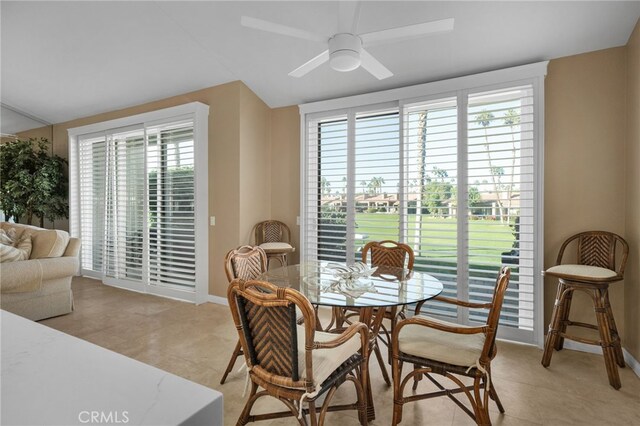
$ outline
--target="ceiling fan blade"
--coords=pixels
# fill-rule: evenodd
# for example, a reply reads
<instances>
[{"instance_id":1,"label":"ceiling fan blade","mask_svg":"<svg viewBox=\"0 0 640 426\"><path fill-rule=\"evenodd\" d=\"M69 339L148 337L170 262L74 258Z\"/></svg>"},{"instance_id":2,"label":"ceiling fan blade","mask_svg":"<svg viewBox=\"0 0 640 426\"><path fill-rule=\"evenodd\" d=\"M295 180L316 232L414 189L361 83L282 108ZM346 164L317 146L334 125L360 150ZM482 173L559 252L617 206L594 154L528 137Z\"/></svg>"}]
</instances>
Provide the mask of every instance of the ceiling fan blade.
<instances>
[{"instance_id":1,"label":"ceiling fan blade","mask_svg":"<svg viewBox=\"0 0 640 426\"><path fill-rule=\"evenodd\" d=\"M359 1L352 1L342 0L338 2L339 11L338 9L338 33L348 33L355 34L357 25L359 19L361 2Z\"/></svg>"},{"instance_id":2,"label":"ceiling fan blade","mask_svg":"<svg viewBox=\"0 0 640 426\"><path fill-rule=\"evenodd\" d=\"M362 67L369 72L378 79L382 80L392 76L394 74L388 69L367 51L363 48L360 53L361 63Z\"/></svg>"},{"instance_id":3,"label":"ceiling fan blade","mask_svg":"<svg viewBox=\"0 0 640 426\"><path fill-rule=\"evenodd\" d=\"M292 71L287 75L294 77L301 77L329 60L330 55L328 50L326 50L321 53L304 64Z\"/></svg>"},{"instance_id":4,"label":"ceiling fan blade","mask_svg":"<svg viewBox=\"0 0 640 426\"><path fill-rule=\"evenodd\" d=\"M246 16L241 16L241 25L246 27L282 35L298 38L311 41L322 42L327 42L328 38L323 36L319 35L303 30L259 19Z\"/></svg>"},{"instance_id":5,"label":"ceiling fan blade","mask_svg":"<svg viewBox=\"0 0 640 426\"><path fill-rule=\"evenodd\" d=\"M417 24L378 31L360 35L362 42L367 45L377 44L404 39L413 38L435 33L449 31L453 30L454 26L454 17L445 19Z\"/></svg>"}]
</instances>

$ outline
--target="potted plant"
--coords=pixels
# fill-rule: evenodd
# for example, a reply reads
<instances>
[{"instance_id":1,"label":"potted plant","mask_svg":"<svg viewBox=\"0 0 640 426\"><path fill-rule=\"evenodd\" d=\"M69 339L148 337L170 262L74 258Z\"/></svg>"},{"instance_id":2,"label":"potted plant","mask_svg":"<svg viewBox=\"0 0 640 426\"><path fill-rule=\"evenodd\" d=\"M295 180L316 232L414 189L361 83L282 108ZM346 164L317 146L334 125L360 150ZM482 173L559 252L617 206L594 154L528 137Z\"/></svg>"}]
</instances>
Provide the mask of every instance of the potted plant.
<instances>
[{"instance_id":1,"label":"potted plant","mask_svg":"<svg viewBox=\"0 0 640 426\"><path fill-rule=\"evenodd\" d=\"M31 138L27 140L18 140L6 142L0 145L0 208L4 213L7 219L13 218L14 222L32 223L34 216L38 218L40 226L44 227L44 219L52 221L59 218L68 218L68 206L67 195L68 181L66 176L67 166L67 160L59 156L50 154L50 142L44 138L37 139Z\"/></svg>"}]
</instances>

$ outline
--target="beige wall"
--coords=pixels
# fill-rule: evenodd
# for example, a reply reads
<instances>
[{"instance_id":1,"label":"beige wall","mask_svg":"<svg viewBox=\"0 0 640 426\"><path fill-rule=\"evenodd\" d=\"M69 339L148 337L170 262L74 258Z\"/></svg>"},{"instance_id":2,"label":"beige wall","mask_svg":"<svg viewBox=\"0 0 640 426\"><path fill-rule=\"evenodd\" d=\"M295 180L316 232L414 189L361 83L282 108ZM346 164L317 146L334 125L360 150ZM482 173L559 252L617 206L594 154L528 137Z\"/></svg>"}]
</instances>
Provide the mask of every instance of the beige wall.
<instances>
[{"instance_id":1,"label":"beige wall","mask_svg":"<svg viewBox=\"0 0 640 426\"><path fill-rule=\"evenodd\" d=\"M284 107L271 110L271 136L272 158L271 181L271 217L286 223L291 229L293 243L297 251L289 257L291 263L298 263L300 247L299 230L296 220L300 213L300 118L298 106Z\"/></svg>"},{"instance_id":2,"label":"beige wall","mask_svg":"<svg viewBox=\"0 0 640 426\"><path fill-rule=\"evenodd\" d=\"M626 225L625 236L630 246L630 255L626 273L624 292L625 304L624 321L627 326L624 341L625 346L636 360L640 360L640 226L640 20L639 20L629 40L627 47L627 144L626 159Z\"/></svg>"},{"instance_id":3,"label":"beige wall","mask_svg":"<svg viewBox=\"0 0 640 426\"><path fill-rule=\"evenodd\" d=\"M197 101L210 105L209 118L209 214L216 216L216 226L209 228L209 294L225 297L227 282L223 269L223 260L227 250L248 242L246 229L254 224L243 221L252 220L254 216L264 218L269 214L268 180L261 179L259 185L250 185L248 181L253 176L251 170L257 170L256 174L269 176L268 155L264 159L252 154L255 150L262 153L268 153L269 133L269 109L241 82L230 83L132 107L54 125L52 137L54 153L66 158L68 154L68 144L67 129ZM68 221L56 221L55 228L68 229ZM241 209L244 205L252 210L251 214L240 216ZM245 180L243 172L250 178ZM26 133L19 136L30 136Z\"/></svg>"},{"instance_id":4,"label":"beige wall","mask_svg":"<svg viewBox=\"0 0 640 426\"><path fill-rule=\"evenodd\" d=\"M251 230L256 223L270 218L271 211L271 173L270 124L270 108L250 90L246 86L242 85L240 93L240 155L241 161L239 173L240 190L240 218L239 241L244 244L249 244L251 240Z\"/></svg>"},{"instance_id":5,"label":"beige wall","mask_svg":"<svg viewBox=\"0 0 640 426\"><path fill-rule=\"evenodd\" d=\"M545 131L544 268L554 265L560 245L569 236L585 230L605 230L624 235L625 183L624 165L625 161L626 117L625 93L626 87L626 48L620 47L552 60L549 65L545 85ZM575 295L571 311L573 320L593 322L594 318L592 304L584 294ZM624 283L615 283L610 292L612 306L617 318L619 329L624 329ZM545 283L545 326L549 323L555 296L557 280L546 278Z\"/></svg>"}]
</instances>

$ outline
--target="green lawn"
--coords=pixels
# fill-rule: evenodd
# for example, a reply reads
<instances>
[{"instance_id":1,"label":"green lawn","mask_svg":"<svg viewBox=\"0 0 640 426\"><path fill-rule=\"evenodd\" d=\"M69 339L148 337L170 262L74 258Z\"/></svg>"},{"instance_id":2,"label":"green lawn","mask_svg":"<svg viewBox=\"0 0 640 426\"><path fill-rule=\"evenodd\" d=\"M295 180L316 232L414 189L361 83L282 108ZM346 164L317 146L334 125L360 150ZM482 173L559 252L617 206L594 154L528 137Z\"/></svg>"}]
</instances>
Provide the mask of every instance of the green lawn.
<instances>
[{"instance_id":1,"label":"green lawn","mask_svg":"<svg viewBox=\"0 0 640 426\"><path fill-rule=\"evenodd\" d=\"M469 225L470 263L477 264L501 264L501 252L509 251L513 248L514 237L512 228L508 224L495 220L483 219L481 220L470 220ZM443 261L456 261L456 218L439 218L423 215L423 221L420 227L422 233L420 253L416 253L416 257L425 257L433 260L437 259ZM395 240L399 239L397 232L399 220L399 214L379 213L356 213L357 233L363 236L363 244L367 241L388 239ZM414 215L409 215L409 243L415 250L416 246L416 235L418 231Z\"/></svg>"}]
</instances>

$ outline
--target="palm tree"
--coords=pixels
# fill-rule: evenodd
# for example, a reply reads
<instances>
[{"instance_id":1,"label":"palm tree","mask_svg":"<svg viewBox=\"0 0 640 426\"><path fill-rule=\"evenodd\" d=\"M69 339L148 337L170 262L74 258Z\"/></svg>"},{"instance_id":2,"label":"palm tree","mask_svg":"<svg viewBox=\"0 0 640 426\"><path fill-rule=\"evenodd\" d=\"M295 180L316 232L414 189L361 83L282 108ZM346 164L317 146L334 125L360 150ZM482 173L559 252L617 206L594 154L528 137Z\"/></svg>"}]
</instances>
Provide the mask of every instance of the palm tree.
<instances>
[{"instance_id":1,"label":"palm tree","mask_svg":"<svg viewBox=\"0 0 640 426\"><path fill-rule=\"evenodd\" d=\"M385 181L383 177L372 177L370 181L369 186L374 194L381 192L382 185L386 182Z\"/></svg>"},{"instance_id":2,"label":"palm tree","mask_svg":"<svg viewBox=\"0 0 640 426\"><path fill-rule=\"evenodd\" d=\"M320 181L321 193L323 195L330 195L330 182L323 176Z\"/></svg>"},{"instance_id":3,"label":"palm tree","mask_svg":"<svg viewBox=\"0 0 640 426\"><path fill-rule=\"evenodd\" d=\"M366 180L362 180L360 183L362 189L363 197L366 194L367 182Z\"/></svg>"},{"instance_id":4,"label":"palm tree","mask_svg":"<svg viewBox=\"0 0 640 426\"><path fill-rule=\"evenodd\" d=\"M515 167L517 151L516 138L514 134L518 125L520 124L521 120L520 113L515 110L516 109L511 108L504 114L504 124L510 126L510 130L512 145L512 159L510 179L507 189L507 222L510 221L511 210L513 193L515 188L514 185L514 181Z\"/></svg>"},{"instance_id":5,"label":"palm tree","mask_svg":"<svg viewBox=\"0 0 640 426\"><path fill-rule=\"evenodd\" d=\"M500 183L499 181L501 174L498 173L502 167L493 167L490 147L487 130L487 127L491 125L493 120L496 117L489 111L483 110L474 118L484 129L485 144L484 145L488 160L488 164L491 176L494 192L496 195L496 202L498 205L498 210L500 219L500 223L504 221L503 214L504 210L504 206L502 202L500 190Z\"/></svg>"}]
</instances>

